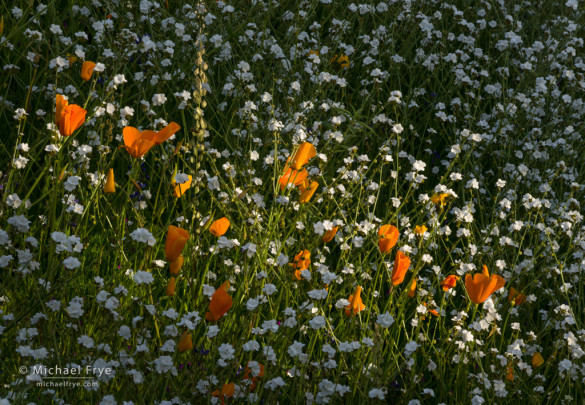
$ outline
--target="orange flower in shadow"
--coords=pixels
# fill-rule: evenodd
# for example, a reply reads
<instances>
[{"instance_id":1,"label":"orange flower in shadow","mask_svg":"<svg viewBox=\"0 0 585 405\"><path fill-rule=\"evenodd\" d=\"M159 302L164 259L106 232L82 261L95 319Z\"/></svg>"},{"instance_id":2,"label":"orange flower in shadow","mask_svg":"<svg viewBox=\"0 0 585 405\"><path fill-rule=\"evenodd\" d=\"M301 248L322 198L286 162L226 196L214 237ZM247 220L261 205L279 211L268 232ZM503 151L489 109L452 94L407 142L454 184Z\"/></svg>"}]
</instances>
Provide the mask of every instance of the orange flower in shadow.
<instances>
[{"instance_id":1,"label":"orange flower in shadow","mask_svg":"<svg viewBox=\"0 0 585 405\"><path fill-rule=\"evenodd\" d=\"M229 288L229 283L230 282L226 281L215 291L208 306L208 310L205 317L207 321L216 321L220 319L224 315L225 315L232 306L232 299L227 292Z\"/></svg>"},{"instance_id":2,"label":"orange flower in shadow","mask_svg":"<svg viewBox=\"0 0 585 405\"><path fill-rule=\"evenodd\" d=\"M251 365L249 361L248 365L245 370L242 378L243 382L249 384L249 389L250 391L254 390L257 384L259 378L264 376L264 367L262 364L258 363L259 371L254 376L254 372L255 371L250 368ZM252 374L252 376L249 375Z\"/></svg>"},{"instance_id":3,"label":"orange flower in shadow","mask_svg":"<svg viewBox=\"0 0 585 405\"><path fill-rule=\"evenodd\" d=\"M81 76L84 81L88 81L91 79L94 69L96 65L94 62L90 61L84 61L82 65L81 72Z\"/></svg>"},{"instance_id":4,"label":"orange flower in shadow","mask_svg":"<svg viewBox=\"0 0 585 405\"><path fill-rule=\"evenodd\" d=\"M165 256L166 260L170 262L174 262L178 259L181 254L182 250L186 243L189 238L189 233L187 230L171 225L170 224L167 234L166 242L165 247Z\"/></svg>"},{"instance_id":5,"label":"orange flower in shadow","mask_svg":"<svg viewBox=\"0 0 585 405\"><path fill-rule=\"evenodd\" d=\"M225 398L229 397L233 397L233 396L235 392L235 384L232 382L223 385L221 391L218 389L212 392L211 395L215 397L219 397L221 404L224 405L225 403Z\"/></svg>"},{"instance_id":6,"label":"orange flower in shadow","mask_svg":"<svg viewBox=\"0 0 585 405\"><path fill-rule=\"evenodd\" d=\"M339 228L339 226L335 226L330 230L326 231L322 239L323 242L326 243L330 242L335 236Z\"/></svg>"}]
</instances>

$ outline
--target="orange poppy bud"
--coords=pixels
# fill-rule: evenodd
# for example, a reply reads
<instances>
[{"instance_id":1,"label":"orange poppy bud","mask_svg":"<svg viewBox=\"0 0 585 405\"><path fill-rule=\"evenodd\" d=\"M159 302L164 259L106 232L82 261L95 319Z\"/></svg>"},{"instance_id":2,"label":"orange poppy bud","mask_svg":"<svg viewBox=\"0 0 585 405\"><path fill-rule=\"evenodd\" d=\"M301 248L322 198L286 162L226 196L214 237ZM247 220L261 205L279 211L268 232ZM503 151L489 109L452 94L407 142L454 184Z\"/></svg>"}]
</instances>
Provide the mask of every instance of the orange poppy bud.
<instances>
[{"instance_id":1,"label":"orange poppy bud","mask_svg":"<svg viewBox=\"0 0 585 405\"><path fill-rule=\"evenodd\" d=\"M336 227L334 227L330 230L326 231L322 239L323 242L326 243L330 242L335 236L339 228L337 225Z\"/></svg>"},{"instance_id":2,"label":"orange poppy bud","mask_svg":"<svg viewBox=\"0 0 585 405\"><path fill-rule=\"evenodd\" d=\"M522 304L525 300L526 297L525 294L520 294L519 291L512 287L509 292L508 300L509 302L513 302L513 305L518 305Z\"/></svg>"},{"instance_id":3,"label":"orange poppy bud","mask_svg":"<svg viewBox=\"0 0 585 405\"><path fill-rule=\"evenodd\" d=\"M81 72L81 76L84 81L88 81L91 79L94 69L96 65L94 62L90 61L84 61L82 65Z\"/></svg>"},{"instance_id":4,"label":"orange poppy bud","mask_svg":"<svg viewBox=\"0 0 585 405\"><path fill-rule=\"evenodd\" d=\"M290 167L295 170L299 170L311 159L316 156L316 149L311 143L307 142L303 142L298 148L295 153L291 156L290 161Z\"/></svg>"},{"instance_id":5,"label":"orange poppy bud","mask_svg":"<svg viewBox=\"0 0 585 405\"><path fill-rule=\"evenodd\" d=\"M128 126L123 129L123 133L124 145L120 146L127 150L132 157L137 158L144 156L153 146L160 144L166 140L180 129L179 125L173 122L172 122L159 132L151 131L153 130L140 131L136 128Z\"/></svg>"},{"instance_id":6,"label":"orange poppy bud","mask_svg":"<svg viewBox=\"0 0 585 405\"><path fill-rule=\"evenodd\" d=\"M362 301L361 296L362 287L358 285L355 291L354 294L350 295L348 300L350 303L345 309L345 313L348 317L356 314L360 312L366 308Z\"/></svg>"},{"instance_id":7,"label":"orange poppy bud","mask_svg":"<svg viewBox=\"0 0 585 405\"><path fill-rule=\"evenodd\" d=\"M56 107L55 124L59 127L59 131L62 136L69 136L84 123L87 111L79 106L74 104L68 104L68 102L62 95L58 94L56 97Z\"/></svg>"},{"instance_id":8,"label":"orange poppy bud","mask_svg":"<svg viewBox=\"0 0 585 405\"><path fill-rule=\"evenodd\" d=\"M413 279L410 286L409 290L408 295L410 298L414 298L416 291L417 282L416 279Z\"/></svg>"},{"instance_id":9,"label":"orange poppy bud","mask_svg":"<svg viewBox=\"0 0 585 405\"><path fill-rule=\"evenodd\" d=\"M175 291L176 281L174 277L170 277L172 278L170 279L166 289L166 294L169 296L173 296L175 295Z\"/></svg>"},{"instance_id":10,"label":"orange poppy bud","mask_svg":"<svg viewBox=\"0 0 585 405\"><path fill-rule=\"evenodd\" d=\"M184 246L189 238L189 232L184 229L171 225L170 224L167 234L166 242L165 247L165 256L167 261L172 262L176 261L179 257Z\"/></svg>"},{"instance_id":11,"label":"orange poppy bud","mask_svg":"<svg viewBox=\"0 0 585 405\"><path fill-rule=\"evenodd\" d=\"M537 352L533 354L532 359L532 366L533 368L537 368L544 364L545 361L544 360L542 355L538 352Z\"/></svg>"},{"instance_id":12,"label":"orange poppy bud","mask_svg":"<svg viewBox=\"0 0 585 405\"><path fill-rule=\"evenodd\" d=\"M384 225L379 228L378 234L380 238L379 241L379 248L382 253L385 253L391 250L396 244L398 240L399 236L399 231L395 226L391 225Z\"/></svg>"},{"instance_id":13,"label":"orange poppy bud","mask_svg":"<svg viewBox=\"0 0 585 405\"><path fill-rule=\"evenodd\" d=\"M187 331L183 333L177 346L178 351L181 352L187 351L193 349L193 345L191 335L189 331Z\"/></svg>"},{"instance_id":14,"label":"orange poppy bud","mask_svg":"<svg viewBox=\"0 0 585 405\"><path fill-rule=\"evenodd\" d=\"M182 255L180 255L176 260L170 263L170 273L173 275L177 275L179 272L184 262L184 259Z\"/></svg>"},{"instance_id":15,"label":"orange poppy bud","mask_svg":"<svg viewBox=\"0 0 585 405\"><path fill-rule=\"evenodd\" d=\"M477 273L472 276L468 273L465 278L465 288L472 302L476 304L482 303L490 297L492 293L498 290L504 286L505 281L500 275L491 275L490 277L487 267L484 264L482 273Z\"/></svg>"},{"instance_id":16,"label":"orange poppy bud","mask_svg":"<svg viewBox=\"0 0 585 405\"><path fill-rule=\"evenodd\" d=\"M287 184L291 183L295 185L295 186L299 186L306 180L308 176L308 172L306 169L298 170L293 170L289 167L284 174L284 175L280 177L279 182L281 190L285 190Z\"/></svg>"},{"instance_id":17,"label":"orange poppy bud","mask_svg":"<svg viewBox=\"0 0 585 405\"><path fill-rule=\"evenodd\" d=\"M457 282L460 278L458 276L454 275L448 275L441 283L441 285L444 291L447 291L455 286Z\"/></svg>"},{"instance_id":18,"label":"orange poppy bud","mask_svg":"<svg viewBox=\"0 0 585 405\"><path fill-rule=\"evenodd\" d=\"M300 203L306 203L311 199L317 188L319 184L315 181L311 181L311 182L308 188L302 191L302 193L300 197Z\"/></svg>"},{"instance_id":19,"label":"orange poppy bud","mask_svg":"<svg viewBox=\"0 0 585 405\"><path fill-rule=\"evenodd\" d=\"M114 173L113 169L109 169L109 171L107 177L106 182L103 189L104 193L115 193L115 186Z\"/></svg>"},{"instance_id":20,"label":"orange poppy bud","mask_svg":"<svg viewBox=\"0 0 585 405\"><path fill-rule=\"evenodd\" d=\"M227 231L230 225L230 221L225 217L224 217L217 220L212 223L209 229L210 233L217 237L223 236Z\"/></svg>"},{"instance_id":21,"label":"orange poppy bud","mask_svg":"<svg viewBox=\"0 0 585 405\"><path fill-rule=\"evenodd\" d=\"M206 313L206 321L216 321L220 319L224 315L225 315L232 306L232 299L227 292L229 288L229 282L225 281L213 294Z\"/></svg>"},{"instance_id":22,"label":"orange poppy bud","mask_svg":"<svg viewBox=\"0 0 585 405\"><path fill-rule=\"evenodd\" d=\"M295 257L293 263L289 263L293 268L295 270L294 275L297 280L301 280L301 271L309 268L311 262L310 260L311 252L305 249L300 251Z\"/></svg>"},{"instance_id":23,"label":"orange poppy bud","mask_svg":"<svg viewBox=\"0 0 585 405\"><path fill-rule=\"evenodd\" d=\"M192 182L192 176L188 174L188 181L185 182L181 184L177 184L175 180L173 178L172 185L174 188L173 193L176 198L180 198L191 186Z\"/></svg>"},{"instance_id":24,"label":"orange poppy bud","mask_svg":"<svg viewBox=\"0 0 585 405\"><path fill-rule=\"evenodd\" d=\"M221 393L218 389L214 391L210 394L215 397L219 397L222 405L225 403L225 398L228 397L233 397L233 396L235 392L235 385L232 381L231 383L225 384L222 386Z\"/></svg>"},{"instance_id":25,"label":"orange poppy bud","mask_svg":"<svg viewBox=\"0 0 585 405\"><path fill-rule=\"evenodd\" d=\"M405 254L400 251L398 251L395 258L393 270L391 278L393 285L397 285L401 284L404 280L405 275L411 263L409 258Z\"/></svg>"}]
</instances>

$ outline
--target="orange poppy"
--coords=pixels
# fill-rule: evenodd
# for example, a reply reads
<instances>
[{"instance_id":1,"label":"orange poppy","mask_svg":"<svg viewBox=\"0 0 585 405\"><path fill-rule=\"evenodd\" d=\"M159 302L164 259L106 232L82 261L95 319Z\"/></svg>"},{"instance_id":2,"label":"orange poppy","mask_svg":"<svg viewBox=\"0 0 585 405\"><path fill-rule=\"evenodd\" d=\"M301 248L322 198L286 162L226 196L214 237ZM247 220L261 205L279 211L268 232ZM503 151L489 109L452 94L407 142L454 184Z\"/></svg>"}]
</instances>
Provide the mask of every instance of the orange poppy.
<instances>
[{"instance_id":1,"label":"orange poppy","mask_svg":"<svg viewBox=\"0 0 585 405\"><path fill-rule=\"evenodd\" d=\"M189 331L185 331L181 337L179 342L177 346L178 351L181 352L187 351L193 349L193 345L191 335Z\"/></svg>"},{"instance_id":2,"label":"orange poppy","mask_svg":"<svg viewBox=\"0 0 585 405\"><path fill-rule=\"evenodd\" d=\"M416 291L417 282L416 279L413 279L410 286L409 290L408 295L410 298L414 298Z\"/></svg>"},{"instance_id":3,"label":"orange poppy","mask_svg":"<svg viewBox=\"0 0 585 405\"><path fill-rule=\"evenodd\" d=\"M380 236L379 243L379 248L382 253L385 253L391 250L396 244L398 240L399 236L399 231L395 226L391 225L382 225L378 232L379 238Z\"/></svg>"},{"instance_id":4,"label":"orange poppy","mask_svg":"<svg viewBox=\"0 0 585 405\"><path fill-rule=\"evenodd\" d=\"M511 381L515 380L514 379L513 370L513 365L510 363L507 368L507 371L506 380Z\"/></svg>"},{"instance_id":5,"label":"orange poppy","mask_svg":"<svg viewBox=\"0 0 585 405\"><path fill-rule=\"evenodd\" d=\"M250 380L249 390L251 391L255 389L256 385L257 382L259 378L264 376L264 367L262 364L258 363L260 370L257 376L254 376L250 377L251 372L253 374L248 362L248 365L245 370L242 379L244 381Z\"/></svg>"},{"instance_id":6,"label":"orange poppy","mask_svg":"<svg viewBox=\"0 0 585 405\"><path fill-rule=\"evenodd\" d=\"M309 184L308 188L303 185L301 185L301 194L299 202L302 203L300 204L306 203L311 199L317 188L319 184L318 182L314 181L310 181L310 186Z\"/></svg>"},{"instance_id":7,"label":"orange poppy","mask_svg":"<svg viewBox=\"0 0 585 405\"><path fill-rule=\"evenodd\" d=\"M360 312L366 308L362 301L361 296L362 287L358 285L355 291L354 294L350 295L348 300L350 303L345 309L345 313L348 317L356 314Z\"/></svg>"},{"instance_id":8,"label":"orange poppy","mask_svg":"<svg viewBox=\"0 0 585 405\"><path fill-rule=\"evenodd\" d=\"M91 79L94 69L96 65L94 62L90 61L84 61L82 65L81 72L81 76L84 81L88 81Z\"/></svg>"},{"instance_id":9,"label":"orange poppy","mask_svg":"<svg viewBox=\"0 0 585 405\"><path fill-rule=\"evenodd\" d=\"M441 193L439 194L435 194L430 198L431 202L435 204L439 204L441 208L446 204L446 201L451 195L447 193Z\"/></svg>"},{"instance_id":10,"label":"orange poppy","mask_svg":"<svg viewBox=\"0 0 585 405\"><path fill-rule=\"evenodd\" d=\"M227 292L229 288L229 282L225 281L213 294L206 313L206 321L216 321L220 319L224 315L225 315L232 306L232 299Z\"/></svg>"},{"instance_id":11,"label":"orange poppy","mask_svg":"<svg viewBox=\"0 0 585 405\"><path fill-rule=\"evenodd\" d=\"M519 293L519 291L512 287L509 292L508 301L513 302L513 306L522 304L525 300L526 298L525 294L523 294Z\"/></svg>"},{"instance_id":12,"label":"orange poppy","mask_svg":"<svg viewBox=\"0 0 585 405\"><path fill-rule=\"evenodd\" d=\"M59 131L62 136L71 136L85 121L87 111L81 107L75 104L69 104L67 100L62 95L58 94L56 97L56 112L55 123L59 126Z\"/></svg>"},{"instance_id":13,"label":"orange poppy","mask_svg":"<svg viewBox=\"0 0 585 405\"><path fill-rule=\"evenodd\" d=\"M180 255L176 260L170 263L170 273L173 275L177 275L179 272L184 262L184 259L182 255Z\"/></svg>"},{"instance_id":14,"label":"orange poppy","mask_svg":"<svg viewBox=\"0 0 585 405\"><path fill-rule=\"evenodd\" d=\"M175 294L176 279L174 277L170 277L172 278L170 279L166 289L166 294L169 296L174 296Z\"/></svg>"},{"instance_id":15,"label":"orange poppy","mask_svg":"<svg viewBox=\"0 0 585 405\"><path fill-rule=\"evenodd\" d=\"M316 149L311 143L307 142L303 142L298 148L294 154L289 158L290 167L295 170L299 170L311 159L316 156Z\"/></svg>"},{"instance_id":16,"label":"orange poppy","mask_svg":"<svg viewBox=\"0 0 585 405\"><path fill-rule=\"evenodd\" d=\"M294 275L297 280L301 280L301 271L309 268L311 262L310 260L311 252L305 249L300 251L295 257L293 263L289 263L293 268L295 270Z\"/></svg>"},{"instance_id":17,"label":"orange poppy","mask_svg":"<svg viewBox=\"0 0 585 405\"><path fill-rule=\"evenodd\" d=\"M192 176L188 174L188 180L185 182L181 184L177 184L175 180L173 178L172 182L172 186L174 187L173 193L176 198L180 198L191 186L192 182Z\"/></svg>"},{"instance_id":18,"label":"orange poppy","mask_svg":"<svg viewBox=\"0 0 585 405\"><path fill-rule=\"evenodd\" d=\"M398 251L395 258L393 270L391 278L393 285L397 285L401 284L404 280L405 275L411 263L409 258L405 254L400 251Z\"/></svg>"},{"instance_id":19,"label":"orange poppy","mask_svg":"<svg viewBox=\"0 0 585 405\"><path fill-rule=\"evenodd\" d=\"M420 236L424 235L425 231L426 233L428 229L425 225L417 225L416 227L415 225L414 233L419 236Z\"/></svg>"},{"instance_id":20,"label":"orange poppy","mask_svg":"<svg viewBox=\"0 0 585 405\"><path fill-rule=\"evenodd\" d=\"M113 169L109 169L109 171L107 177L106 182L103 189L104 193L115 193L115 186L114 173Z\"/></svg>"},{"instance_id":21,"label":"orange poppy","mask_svg":"<svg viewBox=\"0 0 585 405\"><path fill-rule=\"evenodd\" d=\"M340 68L345 68L346 70L349 66L349 60L348 56L342 53L339 57L336 53L334 56L331 60L330 62L332 65L335 61L336 62L338 63Z\"/></svg>"},{"instance_id":22,"label":"orange poppy","mask_svg":"<svg viewBox=\"0 0 585 405\"><path fill-rule=\"evenodd\" d=\"M339 226L335 226L337 227L334 227L330 230L326 231L322 239L323 242L326 243L330 242L335 236L339 228Z\"/></svg>"},{"instance_id":23,"label":"orange poppy","mask_svg":"<svg viewBox=\"0 0 585 405\"><path fill-rule=\"evenodd\" d=\"M505 282L504 278L498 275L490 275L486 266L484 264L482 273L477 273L472 276L468 273L465 278L465 287L470 298L473 303L478 304L482 303L490 297L492 293L498 290L504 286Z\"/></svg>"},{"instance_id":24,"label":"orange poppy","mask_svg":"<svg viewBox=\"0 0 585 405\"><path fill-rule=\"evenodd\" d=\"M287 184L291 183L296 186L300 186L307 179L308 175L308 171L306 169L298 170L294 170L289 167L281 177L280 176L279 182L281 190L285 190Z\"/></svg>"},{"instance_id":25,"label":"orange poppy","mask_svg":"<svg viewBox=\"0 0 585 405\"><path fill-rule=\"evenodd\" d=\"M211 395L215 397L219 397L222 405L225 404L225 398L228 397L233 397L233 396L235 392L235 384L232 382L223 385L221 391L218 389L212 392Z\"/></svg>"},{"instance_id":26,"label":"orange poppy","mask_svg":"<svg viewBox=\"0 0 585 405\"><path fill-rule=\"evenodd\" d=\"M172 122L161 130L157 132L149 130L144 131L140 131L136 128L128 126L123 129L124 145L120 146L127 150L132 157L138 158L143 156L154 146L162 143L175 133L181 128L178 124Z\"/></svg>"},{"instance_id":27,"label":"orange poppy","mask_svg":"<svg viewBox=\"0 0 585 405\"><path fill-rule=\"evenodd\" d=\"M177 260L181 254L181 252L189 238L189 233L187 230L171 225L170 224L167 234L166 242L165 247L165 257L167 261L172 262Z\"/></svg>"},{"instance_id":28,"label":"orange poppy","mask_svg":"<svg viewBox=\"0 0 585 405\"><path fill-rule=\"evenodd\" d=\"M545 360L544 360L542 355L538 352L537 352L533 354L531 363L533 368L537 368L544 364Z\"/></svg>"},{"instance_id":29,"label":"orange poppy","mask_svg":"<svg viewBox=\"0 0 585 405\"><path fill-rule=\"evenodd\" d=\"M449 275L441 282L442 290L447 291L455 286L457 282L460 278L458 276L454 275Z\"/></svg>"},{"instance_id":30,"label":"orange poppy","mask_svg":"<svg viewBox=\"0 0 585 405\"><path fill-rule=\"evenodd\" d=\"M214 221L211 225L209 229L210 233L217 237L223 236L227 231L230 225L230 221L225 217L219 219Z\"/></svg>"}]
</instances>

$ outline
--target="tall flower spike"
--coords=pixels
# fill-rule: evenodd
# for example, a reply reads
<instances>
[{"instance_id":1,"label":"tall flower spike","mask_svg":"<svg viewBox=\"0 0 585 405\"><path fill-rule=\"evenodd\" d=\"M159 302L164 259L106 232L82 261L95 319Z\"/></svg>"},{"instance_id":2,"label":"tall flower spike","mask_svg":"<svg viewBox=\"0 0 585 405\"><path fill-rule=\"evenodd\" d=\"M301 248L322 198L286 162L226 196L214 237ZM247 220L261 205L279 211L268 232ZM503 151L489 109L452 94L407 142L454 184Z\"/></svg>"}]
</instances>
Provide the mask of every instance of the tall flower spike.
<instances>
[{"instance_id":1,"label":"tall flower spike","mask_svg":"<svg viewBox=\"0 0 585 405\"><path fill-rule=\"evenodd\" d=\"M465 278L465 288L472 302L476 304L480 304L487 300L491 295L493 293L501 288L505 285L505 281L500 275L490 275L487 266L483 265L482 273L477 273L472 276L468 273Z\"/></svg>"},{"instance_id":2,"label":"tall flower spike","mask_svg":"<svg viewBox=\"0 0 585 405\"><path fill-rule=\"evenodd\" d=\"M361 296L362 287L358 285L355 291L354 294L350 295L348 301L351 303L345 308L345 313L348 317L356 314L360 312L366 308L362 301Z\"/></svg>"},{"instance_id":3,"label":"tall flower spike","mask_svg":"<svg viewBox=\"0 0 585 405\"><path fill-rule=\"evenodd\" d=\"M382 225L378 232L379 238L380 236L379 243L379 248L382 253L386 253L392 249L396 244L399 237L399 231L395 226L387 224L389 225Z\"/></svg>"},{"instance_id":4,"label":"tall flower spike","mask_svg":"<svg viewBox=\"0 0 585 405\"><path fill-rule=\"evenodd\" d=\"M186 243L189 238L189 233L187 230L171 225L170 224L167 234L166 242L165 247L165 257L167 261L172 262L177 260L181 254L182 250Z\"/></svg>"},{"instance_id":5,"label":"tall flower spike","mask_svg":"<svg viewBox=\"0 0 585 405\"><path fill-rule=\"evenodd\" d=\"M410 266L410 260L405 254L400 251L398 251L394 262L394 266L391 278L393 285L397 285L401 284L404 280L405 275L407 271Z\"/></svg>"},{"instance_id":6,"label":"tall flower spike","mask_svg":"<svg viewBox=\"0 0 585 405\"><path fill-rule=\"evenodd\" d=\"M217 220L212 223L209 229L210 233L217 237L223 236L227 231L230 225L230 221L225 217L224 217Z\"/></svg>"},{"instance_id":7,"label":"tall flower spike","mask_svg":"<svg viewBox=\"0 0 585 405\"><path fill-rule=\"evenodd\" d=\"M104 193L115 193L115 186L114 173L113 169L109 169L107 177L106 182L103 189Z\"/></svg>"},{"instance_id":8,"label":"tall flower spike","mask_svg":"<svg viewBox=\"0 0 585 405\"><path fill-rule=\"evenodd\" d=\"M206 321L217 321L224 315L225 315L232 306L232 299L229 295L227 291L229 288L229 282L225 281L213 294L206 313Z\"/></svg>"}]
</instances>

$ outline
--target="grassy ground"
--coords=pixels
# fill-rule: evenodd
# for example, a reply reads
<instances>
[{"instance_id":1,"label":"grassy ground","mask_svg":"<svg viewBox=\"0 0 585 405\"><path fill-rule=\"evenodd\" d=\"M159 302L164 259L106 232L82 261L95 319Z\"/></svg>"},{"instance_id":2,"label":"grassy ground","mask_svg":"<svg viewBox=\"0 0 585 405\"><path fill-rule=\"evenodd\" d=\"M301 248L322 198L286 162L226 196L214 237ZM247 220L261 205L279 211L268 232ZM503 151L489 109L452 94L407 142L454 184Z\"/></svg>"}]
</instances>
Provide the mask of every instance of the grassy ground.
<instances>
[{"instance_id":1,"label":"grassy ground","mask_svg":"<svg viewBox=\"0 0 585 405\"><path fill-rule=\"evenodd\" d=\"M1 4L0 85L0 403L282 403L377 403L582 403L585 353L583 261L584 114L583 5L573 0L562 2L473 1L427 2L207 1L199 5L184 1L19 1ZM317 155L300 162L317 191L308 200L302 184L281 188L288 161L305 141L314 146ZM181 127L172 137L150 146L139 158L129 140L131 131L159 131L173 121ZM88 112L71 134L58 123L73 118L55 112L57 94ZM383 253L378 232L382 225L396 226L398 242ZM169 246L169 226L180 227L190 234L184 246ZM169 250L180 250L184 261L178 275L171 275ZM402 282L397 282L399 251L411 260ZM88 81L80 77L84 60L97 63ZM115 178L115 193L104 192L110 168ZM214 220L228 218L228 230L219 236ZM177 195L177 185L189 176L191 185ZM337 226L333 240L324 243L324 233ZM79 370L75 380L62 370ZM444 285L449 276L460 277L454 284ZM490 276L477 275L486 265Z\"/></svg>"}]
</instances>

